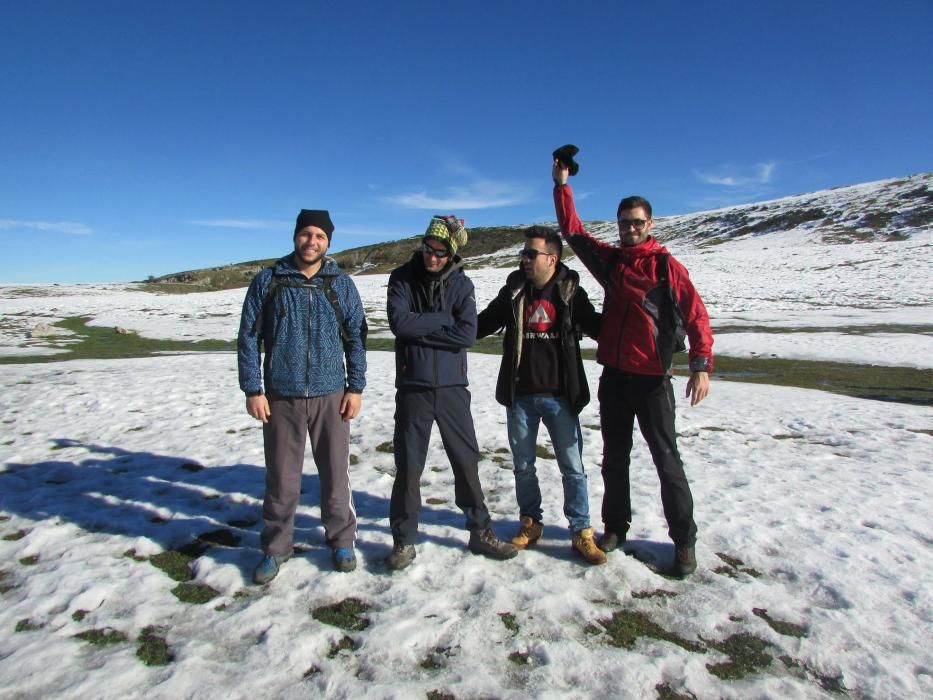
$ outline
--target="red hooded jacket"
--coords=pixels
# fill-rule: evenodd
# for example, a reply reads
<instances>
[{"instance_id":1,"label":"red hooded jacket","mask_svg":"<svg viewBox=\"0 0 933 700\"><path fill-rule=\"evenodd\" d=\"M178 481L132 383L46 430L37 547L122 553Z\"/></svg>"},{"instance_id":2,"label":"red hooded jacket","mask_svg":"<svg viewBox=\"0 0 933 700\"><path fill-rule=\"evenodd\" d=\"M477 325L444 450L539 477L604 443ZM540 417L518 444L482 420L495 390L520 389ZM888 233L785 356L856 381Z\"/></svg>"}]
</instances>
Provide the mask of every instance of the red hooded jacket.
<instances>
[{"instance_id":1,"label":"red hooded jacket","mask_svg":"<svg viewBox=\"0 0 933 700\"><path fill-rule=\"evenodd\" d=\"M647 312L644 303L648 292L659 285L657 270L658 256L669 253L653 236L635 246L613 245L599 241L586 232L576 212L571 186L554 186L554 200L558 223L565 240L605 291L602 329L598 338L597 361L605 366L636 374L663 375L670 373L670 368L662 365L655 339L658 333L653 317ZM689 340L689 364L692 371L713 371L713 339L707 311L684 266L669 255L668 260L669 285L677 301Z\"/></svg>"}]
</instances>

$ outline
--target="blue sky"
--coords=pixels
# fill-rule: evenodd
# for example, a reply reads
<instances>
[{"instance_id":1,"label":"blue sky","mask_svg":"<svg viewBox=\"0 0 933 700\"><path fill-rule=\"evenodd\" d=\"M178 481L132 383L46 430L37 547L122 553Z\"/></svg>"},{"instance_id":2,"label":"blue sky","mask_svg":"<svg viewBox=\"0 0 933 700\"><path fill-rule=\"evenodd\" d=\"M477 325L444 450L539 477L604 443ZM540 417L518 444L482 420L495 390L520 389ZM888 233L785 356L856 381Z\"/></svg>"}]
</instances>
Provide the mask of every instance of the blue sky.
<instances>
[{"instance_id":1,"label":"blue sky","mask_svg":"<svg viewBox=\"0 0 933 700\"><path fill-rule=\"evenodd\" d=\"M932 1L928 0L859 1L665 2L209 2L86 2L5 2L0 10L0 282L84 282L136 280L182 270L277 256L289 251L295 216L300 208L328 208L336 225L332 251L421 233L433 213L455 213L470 225L524 224L553 219L549 174L551 150L567 142L580 146L581 173L572 180L583 219L611 219L621 196L636 193L651 199L657 217L921 172L933 169Z\"/></svg>"}]
</instances>

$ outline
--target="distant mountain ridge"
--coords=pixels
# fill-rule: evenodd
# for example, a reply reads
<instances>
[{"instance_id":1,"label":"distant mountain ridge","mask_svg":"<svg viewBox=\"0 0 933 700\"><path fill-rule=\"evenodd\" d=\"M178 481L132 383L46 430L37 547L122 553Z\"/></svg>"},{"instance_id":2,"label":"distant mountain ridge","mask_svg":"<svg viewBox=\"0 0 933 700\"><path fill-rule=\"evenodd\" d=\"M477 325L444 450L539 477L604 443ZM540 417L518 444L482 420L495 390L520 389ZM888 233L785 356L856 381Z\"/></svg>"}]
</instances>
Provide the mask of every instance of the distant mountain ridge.
<instances>
[{"instance_id":1,"label":"distant mountain ridge","mask_svg":"<svg viewBox=\"0 0 933 700\"><path fill-rule=\"evenodd\" d=\"M701 246L712 246L751 236L759 236L799 229L827 244L844 244L868 241L905 240L918 231L933 227L933 172L837 188L772 200L688 214L657 218L653 233L665 244L690 243ZM170 274L145 280L154 291L213 291L247 286L257 272L278 258L271 258ZM514 255L523 243L522 231L527 225L469 228L469 242L462 252L468 267L514 266ZM416 248L421 236L417 236L340 251L332 255L344 270L352 274L386 273L404 262ZM587 229L595 236L606 241L617 241L618 233L615 221L587 221Z\"/></svg>"}]
</instances>

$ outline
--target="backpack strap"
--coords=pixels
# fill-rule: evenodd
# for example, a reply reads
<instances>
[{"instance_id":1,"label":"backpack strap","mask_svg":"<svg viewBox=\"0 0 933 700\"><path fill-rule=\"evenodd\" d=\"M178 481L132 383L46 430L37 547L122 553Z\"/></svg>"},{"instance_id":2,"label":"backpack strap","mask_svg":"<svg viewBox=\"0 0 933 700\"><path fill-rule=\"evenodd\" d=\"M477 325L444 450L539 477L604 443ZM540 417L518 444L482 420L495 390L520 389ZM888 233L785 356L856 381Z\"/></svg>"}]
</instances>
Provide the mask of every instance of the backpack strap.
<instances>
[{"instance_id":1,"label":"backpack strap","mask_svg":"<svg viewBox=\"0 0 933 700\"><path fill-rule=\"evenodd\" d=\"M263 298L253 329L254 334L258 334L262 327L264 314L268 306L273 300L281 287L315 288L319 286L311 282L294 282L287 280L282 280L273 272L270 283ZM334 311L342 341L345 347L349 341L349 336L347 332L345 318L338 295L333 286L333 277L328 275L321 278L322 282L320 287ZM363 325L361 329L361 335L365 349L367 331L367 325L364 317Z\"/></svg>"}]
</instances>

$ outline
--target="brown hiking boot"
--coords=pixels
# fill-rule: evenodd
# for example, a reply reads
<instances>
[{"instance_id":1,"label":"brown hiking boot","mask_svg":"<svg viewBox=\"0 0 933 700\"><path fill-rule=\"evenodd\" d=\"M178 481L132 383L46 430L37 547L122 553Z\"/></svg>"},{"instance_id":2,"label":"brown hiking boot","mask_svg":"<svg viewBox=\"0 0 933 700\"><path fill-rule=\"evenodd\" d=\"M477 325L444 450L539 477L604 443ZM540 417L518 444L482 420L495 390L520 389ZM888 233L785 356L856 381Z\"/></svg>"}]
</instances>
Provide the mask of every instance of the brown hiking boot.
<instances>
[{"instance_id":1,"label":"brown hiking boot","mask_svg":"<svg viewBox=\"0 0 933 700\"><path fill-rule=\"evenodd\" d=\"M607 559L606 555L602 550L598 548L594 539L594 531L592 527L579 530L572 539L572 548L580 554L587 561L592 564L598 565L606 563Z\"/></svg>"},{"instance_id":2,"label":"brown hiking boot","mask_svg":"<svg viewBox=\"0 0 933 700\"><path fill-rule=\"evenodd\" d=\"M490 526L482 530L471 531L468 546L469 550L475 554L483 555L493 559L505 560L517 556L518 550L516 547L509 543L499 540Z\"/></svg>"},{"instance_id":3,"label":"brown hiking boot","mask_svg":"<svg viewBox=\"0 0 933 700\"><path fill-rule=\"evenodd\" d=\"M530 516L520 516L520 526L515 536L511 539L511 543L518 549L524 549L529 546L535 544L541 537L543 533L543 526L540 522L535 522Z\"/></svg>"}]
</instances>

